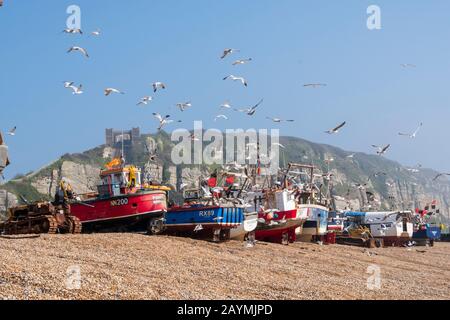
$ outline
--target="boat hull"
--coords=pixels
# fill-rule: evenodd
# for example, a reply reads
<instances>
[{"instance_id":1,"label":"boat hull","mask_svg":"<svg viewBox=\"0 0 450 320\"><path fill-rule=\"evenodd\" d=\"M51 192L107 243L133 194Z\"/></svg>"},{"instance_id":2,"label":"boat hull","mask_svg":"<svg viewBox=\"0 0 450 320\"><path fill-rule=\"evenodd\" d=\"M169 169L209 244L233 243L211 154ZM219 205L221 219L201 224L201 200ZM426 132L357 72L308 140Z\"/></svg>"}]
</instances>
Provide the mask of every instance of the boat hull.
<instances>
[{"instance_id":1,"label":"boat hull","mask_svg":"<svg viewBox=\"0 0 450 320\"><path fill-rule=\"evenodd\" d=\"M146 223L150 218L160 216L167 211L167 197L165 191L148 191L142 192L103 199L96 198L79 203L75 203L71 204L71 213L79 219L84 226L101 228L114 226L125 227L138 223Z\"/></svg>"},{"instance_id":2,"label":"boat hull","mask_svg":"<svg viewBox=\"0 0 450 320\"><path fill-rule=\"evenodd\" d=\"M307 219L301 228L298 228L296 231L297 240L305 242L310 242L316 238L324 236L327 232L328 226L328 218L329 210L325 207L317 205L304 205L299 209L302 213L302 214L307 216Z\"/></svg>"},{"instance_id":3,"label":"boat hull","mask_svg":"<svg viewBox=\"0 0 450 320\"><path fill-rule=\"evenodd\" d=\"M172 208L165 214L164 233L197 238L207 239L215 241L229 240L232 229L240 228L244 221L244 209L237 207L200 206L185 206L187 207Z\"/></svg>"},{"instance_id":4,"label":"boat hull","mask_svg":"<svg viewBox=\"0 0 450 320\"><path fill-rule=\"evenodd\" d=\"M268 242L285 244L292 243L296 241L296 234L295 230L303 225L306 219L304 216L302 216L298 209L275 213L279 216L274 219L272 224L260 224L256 231L255 236L258 241L263 241ZM259 218L264 218L261 214Z\"/></svg>"},{"instance_id":5,"label":"boat hull","mask_svg":"<svg viewBox=\"0 0 450 320\"><path fill-rule=\"evenodd\" d=\"M245 213L244 216L244 220L242 224L237 227L230 230L230 238L233 240L244 241L247 235L250 233L255 231L257 227L258 223L258 216L257 212L253 212L255 213Z\"/></svg>"}]
</instances>

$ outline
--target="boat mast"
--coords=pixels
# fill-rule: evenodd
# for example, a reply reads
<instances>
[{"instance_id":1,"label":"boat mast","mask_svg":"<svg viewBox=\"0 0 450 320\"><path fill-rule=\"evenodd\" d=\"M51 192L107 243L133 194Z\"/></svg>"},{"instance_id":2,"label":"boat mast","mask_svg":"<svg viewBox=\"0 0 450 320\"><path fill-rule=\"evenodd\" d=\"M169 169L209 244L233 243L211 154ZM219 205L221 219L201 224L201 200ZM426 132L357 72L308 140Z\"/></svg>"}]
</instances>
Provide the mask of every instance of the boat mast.
<instances>
[{"instance_id":1,"label":"boat mast","mask_svg":"<svg viewBox=\"0 0 450 320\"><path fill-rule=\"evenodd\" d=\"M125 161L127 160L125 160L124 147L124 131L122 128L121 144L121 154L122 164L125 165Z\"/></svg>"}]
</instances>

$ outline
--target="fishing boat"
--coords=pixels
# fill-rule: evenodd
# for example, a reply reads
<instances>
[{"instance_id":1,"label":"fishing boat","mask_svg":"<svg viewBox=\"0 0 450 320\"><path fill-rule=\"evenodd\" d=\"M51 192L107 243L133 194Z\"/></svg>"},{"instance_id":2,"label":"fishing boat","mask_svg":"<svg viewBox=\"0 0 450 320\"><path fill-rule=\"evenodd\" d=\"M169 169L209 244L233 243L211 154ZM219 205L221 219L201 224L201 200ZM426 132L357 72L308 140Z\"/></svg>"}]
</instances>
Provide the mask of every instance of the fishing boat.
<instances>
[{"instance_id":1,"label":"fishing boat","mask_svg":"<svg viewBox=\"0 0 450 320\"><path fill-rule=\"evenodd\" d=\"M128 227L148 224L152 218L159 217L163 215L167 210L167 193L171 188L159 185L149 185L141 183L141 172L140 168L130 165L124 166L122 161L118 160L114 160L100 173L101 183L98 187L98 192L94 193L79 195L70 202L71 213L81 221L84 230L94 230L114 228L118 227L120 231Z\"/></svg>"},{"instance_id":2,"label":"fishing boat","mask_svg":"<svg viewBox=\"0 0 450 320\"><path fill-rule=\"evenodd\" d=\"M180 206L174 205L160 218L153 218L149 230L150 234L169 234L179 236L186 236L194 238L210 240L216 242L230 240L231 236L231 230L240 227L244 222L244 206L215 197L204 189L188 189L183 192L184 204Z\"/></svg>"},{"instance_id":3,"label":"fishing boat","mask_svg":"<svg viewBox=\"0 0 450 320\"><path fill-rule=\"evenodd\" d=\"M242 224L230 230L230 239L240 241L242 241L256 238L255 237L255 232L257 228L258 224L258 212L246 212L244 209L244 219Z\"/></svg>"},{"instance_id":4,"label":"fishing boat","mask_svg":"<svg viewBox=\"0 0 450 320\"><path fill-rule=\"evenodd\" d=\"M315 241L322 241L324 237L328 231L328 215L329 211L327 207L321 205L308 204L304 205L299 205L299 210L308 217L302 227L296 230L297 238L300 241L308 242Z\"/></svg>"},{"instance_id":5,"label":"fishing boat","mask_svg":"<svg viewBox=\"0 0 450 320\"><path fill-rule=\"evenodd\" d=\"M291 191L285 189L283 190L273 190L269 189L264 191L262 196L256 196L255 203L259 200L263 200L264 204L259 206L258 222L259 222L255 235L257 240L261 241L285 244L286 245L296 241L296 235L295 230L303 225L306 220L307 216L302 213L299 209Z\"/></svg>"}]
</instances>

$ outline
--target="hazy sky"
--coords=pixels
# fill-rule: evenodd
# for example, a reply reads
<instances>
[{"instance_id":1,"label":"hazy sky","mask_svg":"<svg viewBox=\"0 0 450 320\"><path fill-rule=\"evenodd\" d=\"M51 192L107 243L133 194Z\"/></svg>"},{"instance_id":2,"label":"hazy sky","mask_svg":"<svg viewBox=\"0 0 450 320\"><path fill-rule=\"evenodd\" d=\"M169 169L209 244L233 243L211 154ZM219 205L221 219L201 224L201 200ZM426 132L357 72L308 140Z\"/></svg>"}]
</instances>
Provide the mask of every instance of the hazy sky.
<instances>
[{"instance_id":1,"label":"hazy sky","mask_svg":"<svg viewBox=\"0 0 450 320\"><path fill-rule=\"evenodd\" d=\"M355 151L372 153L371 144L393 144L387 157L408 165L422 164L439 170L450 170L449 128L450 74L450 4L449 0L419 1L404 0L392 1L371 0L323 1L284 0L172 1L135 0L129 1L85 0L65 1L61 0L19 1L6 0L0 11L0 129L4 132L16 125L18 129L16 137L7 137L13 164L4 172L8 178L40 167L66 153L80 152L104 143L104 128L127 128L138 126L145 132L154 132L157 124L151 112L169 113L185 123L169 126L192 128L194 120L203 120L207 128L272 128L273 124L264 117L271 116L296 119L296 123L281 125L281 134L294 136ZM228 98L236 108L256 103L261 98L266 99L254 118L230 111L226 112L231 120L214 122L213 117L219 113L218 106ZM67 18L66 8L73 3L81 6L83 36L62 34ZM157 93L152 104L146 107L136 107L140 96L151 94L150 83L161 80L167 84L167 90ZM381 8L382 29L370 31L367 27L367 6L375 4ZM62 84L67 80L83 83L85 94L75 97ZM415 141L397 136L399 131L413 131L422 120L425 125ZM231 73L248 78L249 88L221 79ZM345 120L349 124L339 135L330 136L322 132ZM85 46L91 57L87 60L79 53L67 54L67 49L73 45ZM240 53L224 61L219 59L222 50L228 47L241 49ZM118 87L127 95L102 96L105 87ZM174 105L189 100L193 102L193 108L182 114ZM254 58L251 64L235 67L231 65L235 58ZM327 82L327 87L314 89L301 87L305 82ZM99 27L103 34L97 38L88 34ZM415 64L417 68L402 68L403 63Z\"/></svg>"}]
</instances>

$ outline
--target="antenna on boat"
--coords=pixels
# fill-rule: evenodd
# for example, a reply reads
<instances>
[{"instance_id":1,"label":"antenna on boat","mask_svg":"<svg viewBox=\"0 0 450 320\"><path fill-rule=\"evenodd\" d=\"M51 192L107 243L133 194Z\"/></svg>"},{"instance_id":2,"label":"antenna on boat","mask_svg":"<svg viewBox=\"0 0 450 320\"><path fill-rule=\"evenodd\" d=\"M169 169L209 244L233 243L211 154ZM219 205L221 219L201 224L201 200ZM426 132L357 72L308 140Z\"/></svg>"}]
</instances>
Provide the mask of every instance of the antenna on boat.
<instances>
[{"instance_id":1,"label":"antenna on boat","mask_svg":"<svg viewBox=\"0 0 450 320\"><path fill-rule=\"evenodd\" d=\"M124 146L124 130L122 129L121 145L121 154L122 164L125 165L125 161Z\"/></svg>"}]
</instances>

